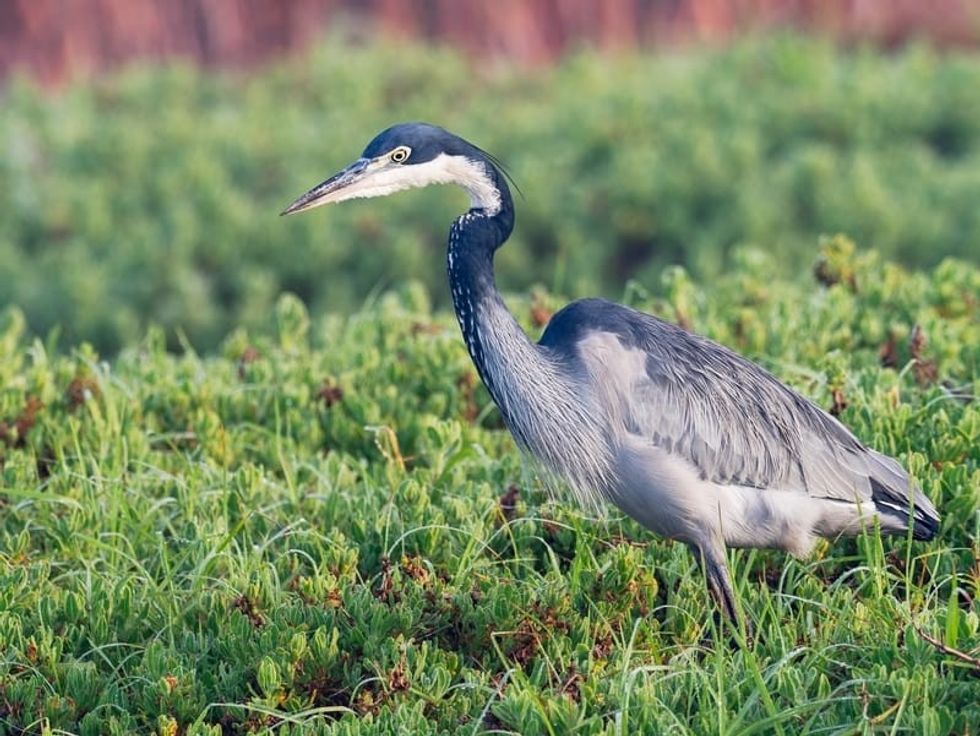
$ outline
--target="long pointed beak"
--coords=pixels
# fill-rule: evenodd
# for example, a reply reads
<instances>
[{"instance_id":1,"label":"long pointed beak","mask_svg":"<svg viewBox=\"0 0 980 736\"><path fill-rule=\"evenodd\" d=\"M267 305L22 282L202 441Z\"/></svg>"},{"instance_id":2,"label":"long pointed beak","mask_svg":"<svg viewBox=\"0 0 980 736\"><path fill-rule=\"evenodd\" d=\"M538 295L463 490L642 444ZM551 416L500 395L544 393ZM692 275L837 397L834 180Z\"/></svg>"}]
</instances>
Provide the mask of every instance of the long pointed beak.
<instances>
[{"instance_id":1,"label":"long pointed beak","mask_svg":"<svg viewBox=\"0 0 980 736\"><path fill-rule=\"evenodd\" d=\"M319 184L299 197L280 213L281 216L293 214L336 201L345 189L363 178L368 168L369 160L362 157L338 173Z\"/></svg>"}]
</instances>

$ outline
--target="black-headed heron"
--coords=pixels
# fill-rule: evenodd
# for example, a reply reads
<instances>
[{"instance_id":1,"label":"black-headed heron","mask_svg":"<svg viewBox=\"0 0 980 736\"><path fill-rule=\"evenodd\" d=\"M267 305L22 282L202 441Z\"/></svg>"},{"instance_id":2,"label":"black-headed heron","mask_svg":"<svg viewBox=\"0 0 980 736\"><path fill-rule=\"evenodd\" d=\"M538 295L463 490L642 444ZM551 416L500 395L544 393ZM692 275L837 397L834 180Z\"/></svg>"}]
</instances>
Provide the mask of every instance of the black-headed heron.
<instances>
[{"instance_id":1,"label":"black-headed heron","mask_svg":"<svg viewBox=\"0 0 980 736\"><path fill-rule=\"evenodd\" d=\"M376 197L431 184L457 184L469 193L472 208L453 222L448 239L448 273L454 308L471 358L519 446L565 483L586 506L610 501L653 532L689 544L704 569L711 592L726 615L736 620L736 604L726 562L725 547L782 549L799 556L809 553L817 537L853 536L876 523L884 534L911 534L918 541L934 538L940 522L936 509L896 461L865 446L841 423L763 369L725 347L649 315L600 299L577 300L554 315L538 343L532 342L511 315L494 283L493 256L514 229L514 207L507 182L498 161L477 147L437 126L414 123L396 125L379 134L352 165L305 193L284 211L284 215L354 198Z\"/></svg>"}]
</instances>

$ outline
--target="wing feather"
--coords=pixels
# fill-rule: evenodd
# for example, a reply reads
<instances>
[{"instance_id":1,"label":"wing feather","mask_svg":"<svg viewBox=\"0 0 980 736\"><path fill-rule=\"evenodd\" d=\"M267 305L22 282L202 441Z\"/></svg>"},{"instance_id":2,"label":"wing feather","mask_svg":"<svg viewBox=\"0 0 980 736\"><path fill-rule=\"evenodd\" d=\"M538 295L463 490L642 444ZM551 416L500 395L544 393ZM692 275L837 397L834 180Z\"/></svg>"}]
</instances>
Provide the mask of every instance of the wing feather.
<instances>
[{"instance_id":1,"label":"wing feather","mask_svg":"<svg viewBox=\"0 0 980 736\"><path fill-rule=\"evenodd\" d=\"M639 325L643 328L634 347L646 354L646 370L635 378L629 410L634 431L651 438L655 444L685 457L698 468L703 478L719 483L804 492L815 496L852 501L870 500L871 494L865 448L842 424L811 402L789 389L767 372L724 347L649 317Z\"/></svg>"},{"instance_id":2,"label":"wing feather","mask_svg":"<svg viewBox=\"0 0 980 736\"><path fill-rule=\"evenodd\" d=\"M603 334L616 337L622 349L622 362L635 366L630 370L619 369L619 394L624 405L618 409L626 431L649 438L652 443L689 461L707 481L772 490L797 492L831 500L881 503L885 512L908 517L910 498L915 498L916 519L939 519L933 507L897 462L867 448L835 418L760 367L727 348L651 316L604 300L575 301L554 316L542 338L541 345L586 363L590 357L581 353L591 338ZM592 358L609 362L609 354ZM606 377L617 369L605 366Z\"/></svg>"}]
</instances>

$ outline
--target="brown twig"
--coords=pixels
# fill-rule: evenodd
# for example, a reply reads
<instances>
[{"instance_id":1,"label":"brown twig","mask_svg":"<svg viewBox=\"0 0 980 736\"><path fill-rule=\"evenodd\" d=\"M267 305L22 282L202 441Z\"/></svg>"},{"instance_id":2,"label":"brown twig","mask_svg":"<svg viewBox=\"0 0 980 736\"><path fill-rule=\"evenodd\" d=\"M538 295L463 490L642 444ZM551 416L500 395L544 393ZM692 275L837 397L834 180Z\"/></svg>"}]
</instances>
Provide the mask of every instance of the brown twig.
<instances>
[{"instance_id":1,"label":"brown twig","mask_svg":"<svg viewBox=\"0 0 980 736\"><path fill-rule=\"evenodd\" d=\"M976 674L980 675L980 658L972 656L954 648L947 646L937 639L927 634L917 625L913 624L914 628L921 638L930 644L939 651L955 658L968 664L972 667Z\"/></svg>"}]
</instances>

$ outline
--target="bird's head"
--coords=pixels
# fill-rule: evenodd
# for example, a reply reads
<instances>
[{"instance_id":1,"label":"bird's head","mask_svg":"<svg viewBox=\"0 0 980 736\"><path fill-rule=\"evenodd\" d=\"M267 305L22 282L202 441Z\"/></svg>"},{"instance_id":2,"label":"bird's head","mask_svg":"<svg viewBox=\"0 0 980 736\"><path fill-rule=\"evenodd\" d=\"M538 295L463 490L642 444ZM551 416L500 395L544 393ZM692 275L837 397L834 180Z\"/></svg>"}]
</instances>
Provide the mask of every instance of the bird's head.
<instances>
[{"instance_id":1,"label":"bird's head","mask_svg":"<svg viewBox=\"0 0 980 736\"><path fill-rule=\"evenodd\" d=\"M369 143L359 158L341 171L311 189L290 204L281 214L293 214L322 205L351 199L385 196L401 190L437 184L457 184L469 193L472 206L492 215L497 213L510 200L507 185L493 157L459 137L437 126L423 123L402 123L384 130Z\"/></svg>"}]
</instances>

